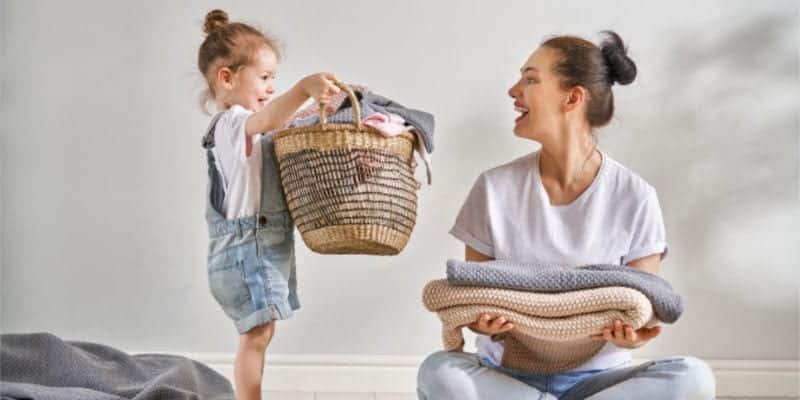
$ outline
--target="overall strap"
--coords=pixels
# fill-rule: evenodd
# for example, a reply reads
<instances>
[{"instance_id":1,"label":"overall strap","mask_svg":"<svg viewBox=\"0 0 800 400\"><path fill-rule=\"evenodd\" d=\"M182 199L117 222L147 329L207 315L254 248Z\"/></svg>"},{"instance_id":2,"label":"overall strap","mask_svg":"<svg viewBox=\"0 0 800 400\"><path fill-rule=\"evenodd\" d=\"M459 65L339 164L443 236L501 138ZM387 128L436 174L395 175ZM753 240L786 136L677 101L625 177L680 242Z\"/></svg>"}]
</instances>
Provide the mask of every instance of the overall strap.
<instances>
[{"instance_id":1,"label":"overall strap","mask_svg":"<svg viewBox=\"0 0 800 400\"><path fill-rule=\"evenodd\" d=\"M202 147L206 149L210 149L214 147L214 141L215 127L220 117L222 116L223 112L218 112L212 119L209 125L205 134L202 139Z\"/></svg>"},{"instance_id":2,"label":"overall strap","mask_svg":"<svg viewBox=\"0 0 800 400\"><path fill-rule=\"evenodd\" d=\"M222 214L222 206L224 201L225 191L225 182L217 167L214 155L212 150L214 146L214 136L216 124L223 113L219 112L213 117L205 135L203 136L202 145L206 150L208 163L209 185L209 196L208 200L210 204L218 213Z\"/></svg>"}]
</instances>

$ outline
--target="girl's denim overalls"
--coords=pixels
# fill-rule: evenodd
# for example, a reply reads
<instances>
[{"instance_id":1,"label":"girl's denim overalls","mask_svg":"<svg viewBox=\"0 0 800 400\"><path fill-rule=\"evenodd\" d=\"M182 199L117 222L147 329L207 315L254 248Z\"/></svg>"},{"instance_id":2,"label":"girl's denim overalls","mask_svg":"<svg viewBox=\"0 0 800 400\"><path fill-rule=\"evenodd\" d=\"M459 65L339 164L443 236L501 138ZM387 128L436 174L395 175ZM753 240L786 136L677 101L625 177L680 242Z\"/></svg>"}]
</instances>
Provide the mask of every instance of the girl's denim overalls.
<instances>
[{"instance_id":1,"label":"girl's denim overalls","mask_svg":"<svg viewBox=\"0 0 800 400\"><path fill-rule=\"evenodd\" d=\"M227 220L221 212L224 196L221 176L216 166L213 152L215 127L222 113L218 113L213 119L203 139L203 146L207 152L209 180L207 191L206 217L209 235L208 271L209 283L212 294L228 316L233 320L240 334L272 320L289 318L300 306L296 291L296 273L294 243L294 230L280 182L278 166L271 137L263 137L258 143L261 147L263 160L260 207L257 215Z\"/></svg>"}]
</instances>

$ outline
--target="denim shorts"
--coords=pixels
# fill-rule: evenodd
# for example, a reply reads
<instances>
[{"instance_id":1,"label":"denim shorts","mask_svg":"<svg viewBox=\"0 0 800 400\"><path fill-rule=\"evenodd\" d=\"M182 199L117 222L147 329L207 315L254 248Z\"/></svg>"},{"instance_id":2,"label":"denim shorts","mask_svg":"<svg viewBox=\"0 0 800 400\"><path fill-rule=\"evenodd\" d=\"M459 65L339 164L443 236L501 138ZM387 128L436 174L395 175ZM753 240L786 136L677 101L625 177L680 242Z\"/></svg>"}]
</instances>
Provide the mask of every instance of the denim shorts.
<instances>
[{"instance_id":1,"label":"denim shorts","mask_svg":"<svg viewBox=\"0 0 800 400\"><path fill-rule=\"evenodd\" d=\"M234 321L237 331L242 334L259 325L278 319L288 319L300 306L296 291L296 273L294 243L294 229L287 212L278 212L231 220L223 220L209 226L210 241L208 263L208 274L210 289L213 296L223 309L227 316Z\"/></svg>"}]
</instances>

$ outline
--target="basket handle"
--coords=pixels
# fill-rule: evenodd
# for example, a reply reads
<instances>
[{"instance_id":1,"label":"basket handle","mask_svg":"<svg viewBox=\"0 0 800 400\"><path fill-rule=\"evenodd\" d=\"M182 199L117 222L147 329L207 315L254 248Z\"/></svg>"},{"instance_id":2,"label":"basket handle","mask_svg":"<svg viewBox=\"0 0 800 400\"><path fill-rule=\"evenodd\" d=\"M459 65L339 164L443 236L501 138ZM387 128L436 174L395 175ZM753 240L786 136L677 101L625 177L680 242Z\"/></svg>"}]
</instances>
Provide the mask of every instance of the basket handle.
<instances>
[{"instance_id":1,"label":"basket handle","mask_svg":"<svg viewBox=\"0 0 800 400\"><path fill-rule=\"evenodd\" d=\"M334 79L331 81L338 87L347 93L349 99L352 106L354 117L354 122L358 130L362 130L361 117L361 112L359 103L357 98L351 88L346 84L338 80ZM320 109L320 121L322 125L322 129L325 129L325 125L327 124L327 117L324 105L320 104L319 111Z\"/></svg>"}]
</instances>

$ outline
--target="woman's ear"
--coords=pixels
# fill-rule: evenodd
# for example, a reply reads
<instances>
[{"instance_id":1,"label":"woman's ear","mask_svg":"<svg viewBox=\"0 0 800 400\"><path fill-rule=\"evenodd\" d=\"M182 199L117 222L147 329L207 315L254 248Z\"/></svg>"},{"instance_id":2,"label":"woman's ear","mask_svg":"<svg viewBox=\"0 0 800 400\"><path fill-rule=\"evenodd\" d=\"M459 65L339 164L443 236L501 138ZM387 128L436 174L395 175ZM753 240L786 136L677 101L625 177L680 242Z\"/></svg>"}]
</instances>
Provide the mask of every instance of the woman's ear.
<instances>
[{"instance_id":1,"label":"woman's ear","mask_svg":"<svg viewBox=\"0 0 800 400\"><path fill-rule=\"evenodd\" d=\"M585 88L581 86L575 86L568 91L566 98L564 102L564 108L566 112L572 111L578 108L587 100L588 94Z\"/></svg>"}]
</instances>

